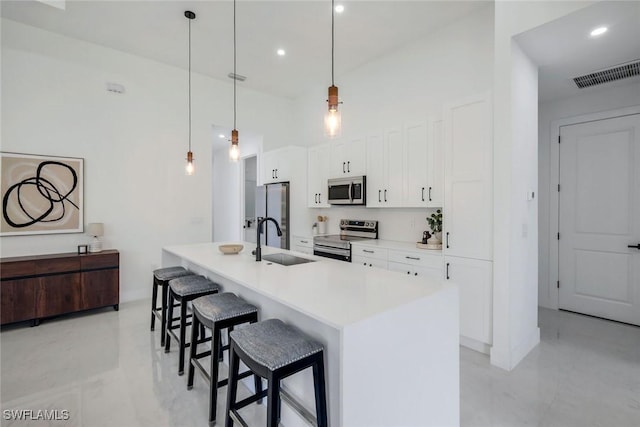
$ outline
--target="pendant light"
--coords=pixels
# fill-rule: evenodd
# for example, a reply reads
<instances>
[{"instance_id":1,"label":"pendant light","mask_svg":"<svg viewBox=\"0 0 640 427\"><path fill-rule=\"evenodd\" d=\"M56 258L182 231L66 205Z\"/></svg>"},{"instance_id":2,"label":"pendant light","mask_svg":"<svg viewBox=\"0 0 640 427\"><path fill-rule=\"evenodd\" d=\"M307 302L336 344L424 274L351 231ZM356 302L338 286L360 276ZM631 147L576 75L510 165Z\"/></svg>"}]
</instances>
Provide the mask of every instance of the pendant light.
<instances>
[{"instance_id":1,"label":"pendant light","mask_svg":"<svg viewBox=\"0 0 640 427\"><path fill-rule=\"evenodd\" d=\"M189 27L189 39L188 44L189 48L188 59L188 105L189 137L189 148L187 152L186 175L193 175L195 171L193 159L193 154L191 150L191 22L196 16L194 12L190 11L185 11L184 16L188 19Z\"/></svg>"},{"instance_id":2,"label":"pendant light","mask_svg":"<svg viewBox=\"0 0 640 427\"><path fill-rule=\"evenodd\" d=\"M334 83L334 47L335 43L334 39L335 27L334 23L335 15L334 0L331 1L332 14L331 37L331 74L332 84L328 89L328 97L327 101L328 105L328 110L325 115L324 122L324 130L327 137L332 138L340 136L341 132L341 114L337 107L340 103L338 95L338 88Z\"/></svg>"},{"instance_id":3,"label":"pendant light","mask_svg":"<svg viewBox=\"0 0 640 427\"><path fill-rule=\"evenodd\" d=\"M239 157L239 151L238 142L239 144L238 131L236 125L236 114L237 110L236 105L236 84L237 80L236 65L236 0L234 0L233 3L233 63L233 74L234 76L233 81L234 113L233 111L234 119L234 127L231 133L231 145L229 151L229 156L230 160L234 162L238 161Z\"/></svg>"}]
</instances>

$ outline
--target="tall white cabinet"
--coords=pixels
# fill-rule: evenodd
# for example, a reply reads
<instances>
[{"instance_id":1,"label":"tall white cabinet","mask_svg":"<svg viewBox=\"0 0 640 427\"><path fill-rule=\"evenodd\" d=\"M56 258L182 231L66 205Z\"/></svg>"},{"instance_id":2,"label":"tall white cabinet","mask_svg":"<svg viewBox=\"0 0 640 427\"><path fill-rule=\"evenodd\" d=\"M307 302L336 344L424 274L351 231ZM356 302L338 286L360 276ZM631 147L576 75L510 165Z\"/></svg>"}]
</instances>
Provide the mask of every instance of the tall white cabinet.
<instances>
[{"instance_id":1,"label":"tall white cabinet","mask_svg":"<svg viewBox=\"0 0 640 427\"><path fill-rule=\"evenodd\" d=\"M443 223L443 247L446 268L445 277L460 285L462 343L470 347L487 352L492 341L492 297L493 199L492 158L493 146L491 93L486 93L445 105L443 114L444 156L444 171L445 181Z\"/></svg>"},{"instance_id":2,"label":"tall white cabinet","mask_svg":"<svg viewBox=\"0 0 640 427\"><path fill-rule=\"evenodd\" d=\"M309 148L308 153L308 161L307 170L308 182L307 199L308 207L315 208L320 208L329 207L327 190L328 188L327 181L329 177L330 147L329 143Z\"/></svg>"},{"instance_id":3,"label":"tall white cabinet","mask_svg":"<svg viewBox=\"0 0 640 427\"><path fill-rule=\"evenodd\" d=\"M443 154L442 121L430 119L405 123L404 127L405 145L405 182L404 201L403 205L407 207L443 207L443 183L444 179Z\"/></svg>"}]
</instances>

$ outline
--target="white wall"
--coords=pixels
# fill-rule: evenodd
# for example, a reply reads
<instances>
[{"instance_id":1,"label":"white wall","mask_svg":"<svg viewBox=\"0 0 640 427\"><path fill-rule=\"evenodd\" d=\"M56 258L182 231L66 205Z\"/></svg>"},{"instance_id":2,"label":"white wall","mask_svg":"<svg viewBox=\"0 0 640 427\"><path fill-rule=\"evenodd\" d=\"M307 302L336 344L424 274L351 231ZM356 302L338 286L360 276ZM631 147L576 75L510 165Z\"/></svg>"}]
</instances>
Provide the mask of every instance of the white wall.
<instances>
[{"instance_id":1,"label":"white wall","mask_svg":"<svg viewBox=\"0 0 640 427\"><path fill-rule=\"evenodd\" d=\"M211 125L232 123L232 85L196 74L193 75L193 150L196 162L196 176L184 176L184 160L187 149L187 71L181 69L2 19L2 151L81 157L85 158L85 222L105 222L104 247L121 250L121 301L150 296L151 270L159 265L162 246L210 240L212 207ZM264 134L265 145L273 147L286 144L287 126L291 111L291 102L241 88L238 92L238 124ZM4 237L0 239L3 257L20 255L76 251L76 245L90 241L83 233L54 235ZM105 91L106 81L124 84L126 92L120 95Z\"/></svg>"},{"instance_id":2,"label":"white wall","mask_svg":"<svg viewBox=\"0 0 640 427\"><path fill-rule=\"evenodd\" d=\"M514 161L519 155L517 149L522 144L529 145L529 140L521 139L523 134L532 130L526 121L527 117L520 107L524 104L526 111L531 112L530 103L531 88L522 87L528 79L530 84L535 84L530 71L525 71L528 77L518 80L517 70L529 70L528 61L517 47L513 47L513 36L580 9L594 2L574 2L552 1L544 2L526 1L520 2L500 1L495 3L494 65L494 227L493 346L491 350L491 363L504 369L513 369L526 354L538 343L539 335L537 324L537 301L530 299L530 281L524 277L537 268L537 259L528 257L534 255L528 242L518 241L522 224L528 224L529 228L536 222L534 209L521 193L521 185L516 177L520 172L514 168ZM526 173L524 180L535 188L537 180L532 173ZM531 155L536 152L527 150Z\"/></svg>"},{"instance_id":3,"label":"white wall","mask_svg":"<svg viewBox=\"0 0 640 427\"><path fill-rule=\"evenodd\" d=\"M442 105L448 101L487 91L492 86L493 48L493 7L491 4L416 42L367 64L344 75L337 75L335 80L340 92L343 129L343 137L366 135L386 127L401 126L403 122L428 117L442 118ZM342 218L367 219L380 220L380 238L404 241L418 241L428 226L426 222L427 209L391 209L339 208L333 207L329 209L309 209L308 232L317 215L329 215L329 232L338 231L338 220ZM298 126L298 141L309 146L327 142L323 134L323 116L326 109L327 84L320 85L296 101L295 115Z\"/></svg>"},{"instance_id":4,"label":"white wall","mask_svg":"<svg viewBox=\"0 0 640 427\"><path fill-rule=\"evenodd\" d=\"M551 152L553 145L558 143L552 136L557 129L553 122L586 114L608 111L627 107L640 105L640 82L631 82L623 85L611 87L606 85L579 96L546 102L539 105L539 140L538 155L540 160L539 167L539 197L538 201L539 215L539 293L538 299L541 306L557 309L558 305L558 296L555 280L552 281L550 273L550 245L557 245L557 240L549 237L558 230L550 230L551 216L557 216L557 211L552 211L550 207L550 198L558 183L551 180L554 170L557 177L557 163L551 164Z\"/></svg>"}]
</instances>

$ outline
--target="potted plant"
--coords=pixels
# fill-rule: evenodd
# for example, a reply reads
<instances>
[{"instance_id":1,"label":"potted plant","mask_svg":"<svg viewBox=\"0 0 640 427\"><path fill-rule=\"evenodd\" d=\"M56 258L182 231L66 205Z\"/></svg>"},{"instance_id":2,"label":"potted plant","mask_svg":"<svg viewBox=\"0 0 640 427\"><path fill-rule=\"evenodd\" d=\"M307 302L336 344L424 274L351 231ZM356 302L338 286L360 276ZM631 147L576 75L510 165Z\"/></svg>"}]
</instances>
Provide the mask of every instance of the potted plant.
<instances>
[{"instance_id":1,"label":"potted plant","mask_svg":"<svg viewBox=\"0 0 640 427\"><path fill-rule=\"evenodd\" d=\"M441 244L442 240L441 241L442 235L442 214L440 209L437 209L435 213L433 213L428 217L426 219L432 231L432 237L429 241L429 244Z\"/></svg>"}]
</instances>

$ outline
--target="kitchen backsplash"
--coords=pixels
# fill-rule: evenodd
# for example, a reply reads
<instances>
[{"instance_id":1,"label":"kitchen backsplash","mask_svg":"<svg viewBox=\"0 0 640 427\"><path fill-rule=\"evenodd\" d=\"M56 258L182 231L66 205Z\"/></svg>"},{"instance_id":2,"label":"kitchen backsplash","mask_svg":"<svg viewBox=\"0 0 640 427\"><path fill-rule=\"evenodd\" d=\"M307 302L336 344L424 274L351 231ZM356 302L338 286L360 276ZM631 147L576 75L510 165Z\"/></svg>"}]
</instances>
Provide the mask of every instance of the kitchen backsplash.
<instances>
[{"instance_id":1,"label":"kitchen backsplash","mask_svg":"<svg viewBox=\"0 0 640 427\"><path fill-rule=\"evenodd\" d=\"M317 215L327 216L327 234L339 234L339 219L346 219L379 220L379 239L412 242L421 241L423 231L430 230L426 218L437 210L433 208L383 208L369 208L348 206L350 207L334 207L322 209L309 209L308 230L295 230L294 234L312 235L312 224L317 221Z\"/></svg>"}]
</instances>

